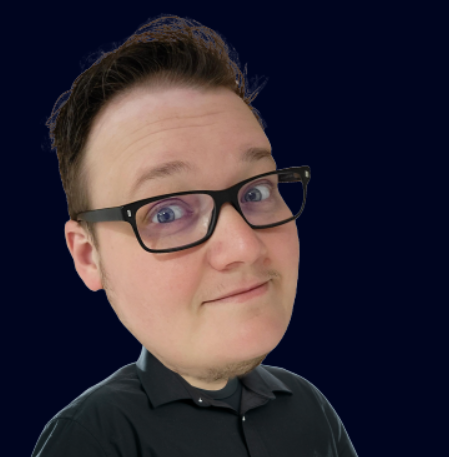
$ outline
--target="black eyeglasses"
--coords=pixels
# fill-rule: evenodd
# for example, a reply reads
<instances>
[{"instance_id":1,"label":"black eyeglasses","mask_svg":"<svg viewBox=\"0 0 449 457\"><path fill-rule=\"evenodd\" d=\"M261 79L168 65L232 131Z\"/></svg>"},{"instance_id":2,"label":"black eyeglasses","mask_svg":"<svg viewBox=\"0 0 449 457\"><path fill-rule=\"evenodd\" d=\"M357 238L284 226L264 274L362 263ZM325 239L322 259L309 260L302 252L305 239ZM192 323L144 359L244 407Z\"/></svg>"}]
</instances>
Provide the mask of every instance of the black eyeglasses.
<instances>
[{"instance_id":1,"label":"black eyeglasses","mask_svg":"<svg viewBox=\"0 0 449 457\"><path fill-rule=\"evenodd\" d=\"M266 229L287 223L298 218L305 207L307 189L307 185L311 178L310 166L301 166L282 169L254 176L223 190L217 191L199 190L167 194L140 200L121 206L88 211L77 214L76 219L91 222L125 221L131 224L138 241L144 250L154 253L167 253L191 248L207 241L213 234L221 208L225 203L230 202L252 229Z\"/></svg>"}]
</instances>

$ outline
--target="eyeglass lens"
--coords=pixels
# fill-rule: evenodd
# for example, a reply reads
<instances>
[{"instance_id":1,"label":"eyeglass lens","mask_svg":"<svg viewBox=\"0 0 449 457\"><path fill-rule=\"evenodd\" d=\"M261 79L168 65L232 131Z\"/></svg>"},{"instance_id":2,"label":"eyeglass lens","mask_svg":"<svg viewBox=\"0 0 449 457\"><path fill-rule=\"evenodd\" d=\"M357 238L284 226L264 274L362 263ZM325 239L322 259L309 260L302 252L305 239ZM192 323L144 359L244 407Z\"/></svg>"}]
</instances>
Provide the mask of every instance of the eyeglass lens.
<instances>
[{"instance_id":1,"label":"eyeglass lens","mask_svg":"<svg viewBox=\"0 0 449 457\"><path fill-rule=\"evenodd\" d=\"M214 199L207 194L193 193L168 198L152 202L139 208L136 214L136 222L139 234L146 247L153 250L173 249L195 243L206 236L211 220L214 208ZM238 200L245 218L253 225L262 226L277 223L290 218L300 211L303 201L303 186L298 174L288 172L258 178L245 184L239 191Z\"/></svg>"}]
</instances>

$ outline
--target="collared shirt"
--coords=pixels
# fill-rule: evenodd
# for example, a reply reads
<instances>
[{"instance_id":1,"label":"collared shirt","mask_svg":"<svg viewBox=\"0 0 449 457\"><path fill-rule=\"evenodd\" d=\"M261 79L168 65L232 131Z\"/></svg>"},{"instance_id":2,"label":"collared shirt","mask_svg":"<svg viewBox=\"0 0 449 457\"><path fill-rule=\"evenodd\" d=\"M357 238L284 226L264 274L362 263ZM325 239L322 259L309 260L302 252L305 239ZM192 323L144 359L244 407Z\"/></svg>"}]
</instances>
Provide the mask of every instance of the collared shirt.
<instances>
[{"instance_id":1,"label":"collared shirt","mask_svg":"<svg viewBox=\"0 0 449 457\"><path fill-rule=\"evenodd\" d=\"M285 369L261 364L248 375L230 380L222 390L210 391L193 387L179 375L166 367L143 346L138 361L122 367L106 379L88 389L60 411L47 423L36 444L31 457L358 457L339 417L322 393L306 379Z\"/></svg>"}]
</instances>

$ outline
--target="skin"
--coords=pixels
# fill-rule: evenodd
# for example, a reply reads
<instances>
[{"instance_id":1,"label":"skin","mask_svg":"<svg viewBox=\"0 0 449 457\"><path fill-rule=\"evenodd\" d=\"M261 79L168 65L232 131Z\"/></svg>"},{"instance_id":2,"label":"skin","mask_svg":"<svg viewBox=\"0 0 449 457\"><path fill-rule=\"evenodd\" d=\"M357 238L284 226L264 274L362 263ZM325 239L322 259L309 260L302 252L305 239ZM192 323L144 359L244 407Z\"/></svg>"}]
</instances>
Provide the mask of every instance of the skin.
<instances>
[{"instance_id":1,"label":"skin","mask_svg":"<svg viewBox=\"0 0 449 457\"><path fill-rule=\"evenodd\" d=\"M221 390L230 379L245 375L255 369L279 343L287 330L292 314L297 285L299 261L299 241L295 220L277 227L260 230L252 230L228 202L222 208L214 234L206 243L183 251L159 254L147 253L139 244L130 225L122 221L96 223L100 247L97 251L88 235L76 221L69 220L65 226L65 238L78 274L91 291L104 289L111 306L124 326L164 365L181 376L193 386L209 390ZM199 189L221 190L252 176L277 169L275 162L270 159L247 165L239 162L238 156L248 147L265 147L271 150L271 144L249 108L237 95L226 89L204 91L181 89L159 90L143 87L116 98L97 115L88 139L86 161L93 204L93 209L112 207L170 192ZM159 164L172 159L188 160L198 167L198 172L146 183L132 196L129 191L141 167ZM249 283L269 280L268 293L244 303L213 306L203 303Z\"/></svg>"}]
</instances>

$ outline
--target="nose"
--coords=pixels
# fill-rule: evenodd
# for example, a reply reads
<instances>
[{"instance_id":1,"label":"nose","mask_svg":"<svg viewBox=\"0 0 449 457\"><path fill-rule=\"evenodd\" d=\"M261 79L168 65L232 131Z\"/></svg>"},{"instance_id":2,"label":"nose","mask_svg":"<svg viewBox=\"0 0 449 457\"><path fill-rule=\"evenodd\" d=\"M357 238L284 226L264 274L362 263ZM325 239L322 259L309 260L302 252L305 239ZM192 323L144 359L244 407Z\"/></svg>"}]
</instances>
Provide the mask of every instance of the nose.
<instances>
[{"instance_id":1,"label":"nose","mask_svg":"<svg viewBox=\"0 0 449 457\"><path fill-rule=\"evenodd\" d=\"M233 205L229 202L227 202L222 205L217 221L217 225L225 219L227 224L229 223L228 218L230 217L234 219L239 221L244 224L249 228L250 228L246 221Z\"/></svg>"},{"instance_id":2,"label":"nose","mask_svg":"<svg viewBox=\"0 0 449 457\"><path fill-rule=\"evenodd\" d=\"M256 237L254 229L250 227L246 221L242 216L230 202L226 202L222 207L216 223L216 226L212 237L218 238L223 234L235 242L238 239L244 242L253 242Z\"/></svg>"}]
</instances>

